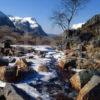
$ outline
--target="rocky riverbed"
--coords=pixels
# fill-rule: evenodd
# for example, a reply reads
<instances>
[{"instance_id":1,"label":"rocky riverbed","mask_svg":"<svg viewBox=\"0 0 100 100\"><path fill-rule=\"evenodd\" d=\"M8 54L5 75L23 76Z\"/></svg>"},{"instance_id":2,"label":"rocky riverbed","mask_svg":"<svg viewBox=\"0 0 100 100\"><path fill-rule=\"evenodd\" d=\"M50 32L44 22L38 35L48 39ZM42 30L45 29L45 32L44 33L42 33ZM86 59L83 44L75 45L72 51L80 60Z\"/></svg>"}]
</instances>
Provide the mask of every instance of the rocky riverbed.
<instances>
[{"instance_id":1,"label":"rocky riverbed","mask_svg":"<svg viewBox=\"0 0 100 100\"><path fill-rule=\"evenodd\" d=\"M99 100L100 95L100 72L99 67L100 69L100 63L98 59L93 59L94 55L90 60L89 54L91 53L87 53L91 49L87 49L87 51L81 52L86 56L81 56L81 55L77 49L78 48L74 48L70 50L64 51L59 51L50 46L41 46L21 45L12 45L12 46L15 50L14 54L13 55L9 55L9 53L7 56L3 55L0 59L0 81L1 79L0 88L0 100L77 100ZM94 96L93 94L96 90L96 94ZM88 90L84 89L88 87ZM89 84L91 83L92 85Z\"/></svg>"}]
</instances>

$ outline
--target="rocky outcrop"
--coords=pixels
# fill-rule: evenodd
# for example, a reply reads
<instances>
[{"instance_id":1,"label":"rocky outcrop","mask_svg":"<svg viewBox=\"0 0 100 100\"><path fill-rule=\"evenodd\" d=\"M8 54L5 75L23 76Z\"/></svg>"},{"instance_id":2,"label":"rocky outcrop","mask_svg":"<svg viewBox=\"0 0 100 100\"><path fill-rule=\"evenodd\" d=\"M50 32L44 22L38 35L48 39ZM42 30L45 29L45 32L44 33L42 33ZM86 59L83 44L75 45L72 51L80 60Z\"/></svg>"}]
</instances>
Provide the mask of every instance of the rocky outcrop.
<instances>
[{"instance_id":1,"label":"rocky outcrop","mask_svg":"<svg viewBox=\"0 0 100 100\"><path fill-rule=\"evenodd\" d=\"M88 42L91 40L93 40L95 37L98 38L100 37L100 14L98 14L94 16L90 19L84 24L83 24L81 28L75 29L71 29L68 31L69 30L65 30L64 34L68 35L66 36L67 40L64 42L69 41L72 43L80 43L85 41ZM100 44L100 41L94 40L99 43L96 44Z\"/></svg>"},{"instance_id":2,"label":"rocky outcrop","mask_svg":"<svg viewBox=\"0 0 100 100\"><path fill-rule=\"evenodd\" d=\"M93 99L93 96L97 95L97 93L96 95L94 91L94 95L93 93L92 96L88 96L91 95L90 91L91 92L96 86L99 86L100 89L100 76L98 76L94 75L88 83L81 89L77 98L77 100L98 100L100 99L96 97ZM100 91L99 90L99 92L100 92ZM90 93L90 94L89 95L89 93ZM100 97L100 96L99 95L99 97Z\"/></svg>"},{"instance_id":3,"label":"rocky outcrop","mask_svg":"<svg viewBox=\"0 0 100 100\"><path fill-rule=\"evenodd\" d=\"M95 35L100 35L100 14L98 14L94 16L90 19L82 26L82 30L84 31L91 32Z\"/></svg>"},{"instance_id":4,"label":"rocky outcrop","mask_svg":"<svg viewBox=\"0 0 100 100\"><path fill-rule=\"evenodd\" d=\"M27 94L24 92L20 90L18 92L17 89L18 91L17 86L16 88L14 84L6 83L6 86L2 88L0 88L0 100L29 100L27 98ZM22 92L22 93L21 94L21 92ZM23 96L24 96L24 97L23 98Z\"/></svg>"},{"instance_id":5,"label":"rocky outcrop","mask_svg":"<svg viewBox=\"0 0 100 100\"><path fill-rule=\"evenodd\" d=\"M98 70L85 70L87 69L84 70L79 72L74 75L70 78L70 80L72 87L76 90L78 94L76 100L99 100L98 97L100 97L99 95L100 93L100 71Z\"/></svg>"},{"instance_id":6,"label":"rocky outcrop","mask_svg":"<svg viewBox=\"0 0 100 100\"><path fill-rule=\"evenodd\" d=\"M77 73L71 77L70 81L72 85L76 90L80 91L84 85L88 82L95 73L95 71L93 70L86 70L82 71L78 73Z\"/></svg>"}]
</instances>

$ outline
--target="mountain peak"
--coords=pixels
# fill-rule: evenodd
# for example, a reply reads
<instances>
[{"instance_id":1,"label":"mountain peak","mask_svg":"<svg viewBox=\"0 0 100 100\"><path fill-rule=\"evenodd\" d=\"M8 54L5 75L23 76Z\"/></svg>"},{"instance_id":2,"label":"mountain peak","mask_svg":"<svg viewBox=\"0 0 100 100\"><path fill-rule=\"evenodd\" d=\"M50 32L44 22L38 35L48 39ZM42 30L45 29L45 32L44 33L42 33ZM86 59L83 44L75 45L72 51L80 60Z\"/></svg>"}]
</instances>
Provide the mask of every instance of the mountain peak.
<instances>
[{"instance_id":1,"label":"mountain peak","mask_svg":"<svg viewBox=\"0 0 100 100\"><path fill-rule=\"evenodd\" d=\"M29 17L23 17L13 16L8 17L11 18L9 19L15 23L13 24L20 23L24 23L28 22L29 23L31 28L33 29L39 26L35 18Z\"/></svg>"},{"instance_id":2,"label":"mountain peak","mask_svg":"<svg viewBox=\"0 0 100 100\"><path fill-rule=\"evenodd\" d=\"M24 31L25 32L29 32L34 34L46 36L46 34L43 30L41 26L37 23L36 19L32 17L23 17L13 16L9 16L9 19L14 23L15 27L19 29L20 30Z\"/></svg>"},{"instance_id":3,"label":"mountain peak","mask_svg":"<svg viewBox=\"0 0 100 100\"><path fill-rule=\"evenodd\" d=\"M32 35L43 36L47 36L47 35L42 28L37 22L35 18L29 17L22 17L9 15L5 15L4 13L0 11L0 26L5 26L14 27L12 28L17 29L25 33L28 33Z\"/></svg>"}]
</instances>

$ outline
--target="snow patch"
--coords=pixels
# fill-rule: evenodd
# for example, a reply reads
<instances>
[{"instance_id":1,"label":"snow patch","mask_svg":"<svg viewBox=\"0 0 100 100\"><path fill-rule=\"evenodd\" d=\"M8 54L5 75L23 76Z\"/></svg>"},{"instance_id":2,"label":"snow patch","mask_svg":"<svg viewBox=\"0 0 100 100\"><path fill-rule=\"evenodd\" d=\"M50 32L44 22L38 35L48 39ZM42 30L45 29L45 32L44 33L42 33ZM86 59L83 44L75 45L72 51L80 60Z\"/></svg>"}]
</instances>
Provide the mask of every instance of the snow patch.
<instances>
[{"instance_id":1,"label":"snow patch","mask_svg":"<svg viewBox=\"0 0 100 100\"><path fill-rule=\"evenodd\" d=\"M34 88L33 88L27 84L25 83L21 84L23 83L19 84L16 84L16 87L22 89L23 90L28 94L34 98L37 98L41 96L41 94Z\"/></svg>"},{"instance_id":2,"label":"snow patch","mask_svg":"<svg viewBox=\"0 0 100 100\"><path fill-rule=\"evenodd\" d=\"M45 76L41 78L42 81L46 81L46 82L50 80L51 79L56 77L55 73L51 72L39 72L39 74Z\"/></svg>"},{"instance_id":3,"label":"snow patch","mask_svg":"<svg viewBox=\"0 0 100 100\"><path fill-rule=\"evenodd\" d=\"M84 23L77 23L79 24L74 24L72 25L72 29L76 29L81 28Z\"/></svg>"},{"instance_id":4,"label":"snow patch","mask_svg":"<svg viewBox=\"0 0 100 100\"><path fill-rule=\"evenodd\" d=\"M84 70L85 69L76 69L75 68L71 69L71 70L78 73Z\"/></svg>"},{"instance_id":5,"label":"snow patch","mask_svg":"<svg viewBox=\"0 0 100 100\"><path fill-rule=\"evenodd\" d=\"M0 87L5 87L6 85L6 83L2 81L0 81Z\"/></svg>"}]
</instances>

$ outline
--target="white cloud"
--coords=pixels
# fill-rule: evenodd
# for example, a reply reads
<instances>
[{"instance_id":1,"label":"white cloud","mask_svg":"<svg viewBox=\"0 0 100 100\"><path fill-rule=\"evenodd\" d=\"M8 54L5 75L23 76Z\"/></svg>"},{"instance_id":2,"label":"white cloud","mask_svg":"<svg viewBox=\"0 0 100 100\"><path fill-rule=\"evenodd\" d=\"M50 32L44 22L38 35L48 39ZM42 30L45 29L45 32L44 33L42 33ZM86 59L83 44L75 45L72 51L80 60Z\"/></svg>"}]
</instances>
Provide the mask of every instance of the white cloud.
<instances>
[{"instance_id":1,"label":"white cloud","mask_svg":"<svg viewBox=\"0 0 100 100\"><path fill-rule=\"evenodd\" d=\"M74 24L72 25L72 29L76 29L81 28L84 23L77 23L79 24Z\"/></svg>"}]
</instances>

